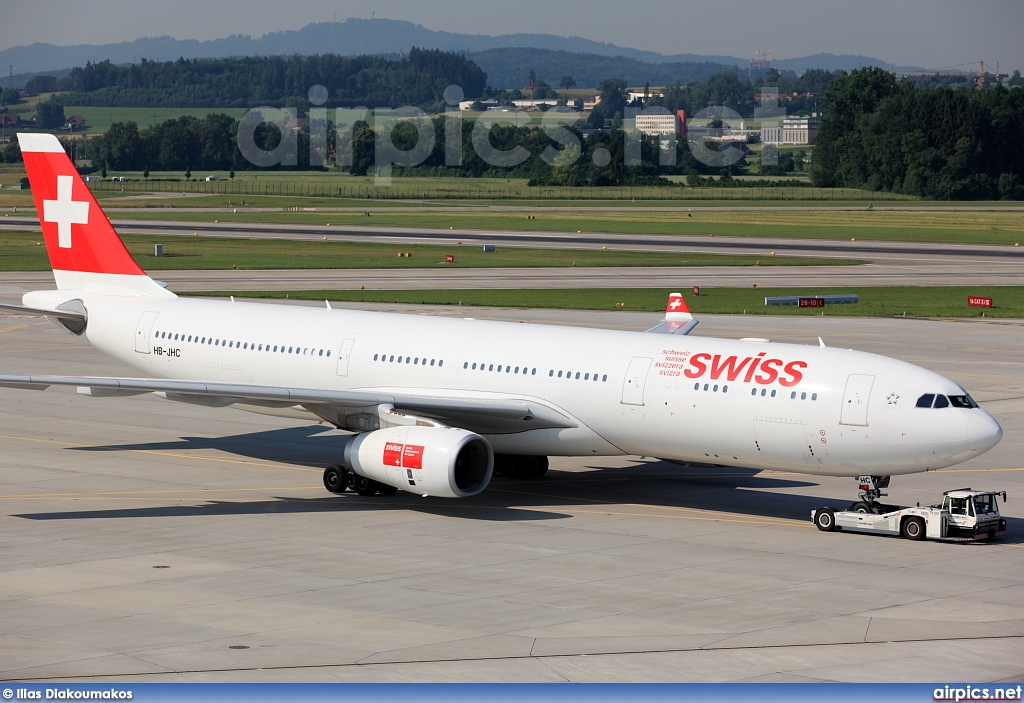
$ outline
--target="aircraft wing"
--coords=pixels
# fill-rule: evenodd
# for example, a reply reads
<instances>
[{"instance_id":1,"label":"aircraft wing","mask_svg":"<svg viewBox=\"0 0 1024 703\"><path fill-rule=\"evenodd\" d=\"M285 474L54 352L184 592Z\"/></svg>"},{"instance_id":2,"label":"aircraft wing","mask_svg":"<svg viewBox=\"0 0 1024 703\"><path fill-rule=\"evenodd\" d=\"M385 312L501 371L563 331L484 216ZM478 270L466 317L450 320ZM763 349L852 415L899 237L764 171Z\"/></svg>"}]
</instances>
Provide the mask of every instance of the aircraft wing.
<instances>
[{"instance_id":1,"label":"aircraft wing","mask_svg":"<svg viewBox=\"0 0 1024 703\"><path fill-rule=\"evenodd\" d=\"M345 391L250 384L186 380L74 376L28 375L0 375L0 386L33 390L44 390L51 386L74 386L88 395L105 396L159 393L170 399L196 402L224 407L235 403L282 407L301 405L309 409L332 410L344 414L346 410L391 405L396 411L427 416L470 431L507 433L537 429L578 427L577 423L557 410L530 400L511 398L496 398L492 399L389 393L370 391Z\"/></svg>"}]
</instances>

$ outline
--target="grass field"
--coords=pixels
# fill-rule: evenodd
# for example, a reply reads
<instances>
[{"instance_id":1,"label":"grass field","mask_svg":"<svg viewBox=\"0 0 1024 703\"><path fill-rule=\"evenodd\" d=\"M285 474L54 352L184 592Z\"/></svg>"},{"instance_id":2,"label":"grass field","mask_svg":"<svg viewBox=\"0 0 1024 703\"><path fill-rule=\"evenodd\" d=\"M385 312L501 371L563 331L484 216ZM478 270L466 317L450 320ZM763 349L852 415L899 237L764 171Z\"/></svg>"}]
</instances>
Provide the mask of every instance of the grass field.
<instances>
[{"instance_id":1,"label":"grass field","mask_svg":"<svg viewBox=\"0 0 1024 703\"><path fill-rule=\"evenodd\" d=\"M1024 215L1014 211L785 211L716 211L712 212L650 211L639 214L634 210L624 209L620 211L539 211L532 220L524 212L438 211L379 212L366 219L362 212L242 212L236 213L127 212L117 215L125 219L178 220L198 222L287 223L317 225L355 225L365 227L393 227L464 230L571 231L606 233L765 237L834 240L861 240L1014 245L1024 241Z\"/></svg>"},{"instance_id":2,"label":"grass field","mask_svg":"<svg viewBox=\"0 0 1024 703\"><path fill-rule=\"evenodd\" d=\"M190 238L175 237L164 241L164 256L154 257L154 237L126 235L122 237L133 256L147 270L299 269L430 268L502 268L641 266L724 266L853 265L867 262L845 259L822 259L806 257L717 255L591 250L571 250L504 248L486 253L479 247L366 244L330 241L252 240L196 237ZM39 233L0 232L0 271L49 271L50 265ZM454 255L454 263L446 263L445 254ZM398 256L398 252L409 253L408 257Z\"/></svg>"},{"instance_id":3,"label":"grass field","mask_svg":"<svg viewBox=\"0 0 1024 703\"><path fill-rule=\"evenodd\" d=\"M1024 286L981 286L973 287L771 288L702 288L700 296L685 295L688 306L697 318L702 314L757 314L819 316L847 316L957 318L989 317L996 318L1024 318ZM670 289L510 289L503 290L351 291L326 290L258 292L214 291L185 294L210 297L238 297L351 302L392 303L412 305L464 305L515 308L539 308L662 312ZM861 297L857 304L834 305L819 309L791 307L765 306L764 296L851 294ZM988 309L967 307L967 296L985 296L994 298L995 307Z\"/></svg>"},{"instance_id":4,"label":"grass field","mask_svg":"<svg viewBox=\"0 0 1024 703\"><path fill-rule=\"evenodd\" d=\"M64 110L66 116L81 115L86 117L88 128L75 134L100 134L108 130L114 122L134 122L142 128L186 115L202 118L209 114L226 114L236 119L241 117L245 109L237 108L142 108L66 106Z\"/></svg>"}]
</instances>

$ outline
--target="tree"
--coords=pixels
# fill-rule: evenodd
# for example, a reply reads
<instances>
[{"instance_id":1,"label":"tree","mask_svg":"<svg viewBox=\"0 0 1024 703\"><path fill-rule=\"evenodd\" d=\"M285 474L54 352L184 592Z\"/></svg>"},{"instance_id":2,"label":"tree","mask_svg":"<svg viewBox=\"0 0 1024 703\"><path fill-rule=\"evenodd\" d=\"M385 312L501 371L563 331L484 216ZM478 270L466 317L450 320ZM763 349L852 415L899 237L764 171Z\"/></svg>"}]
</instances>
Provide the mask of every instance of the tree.
<instances>
[{"instance_id":1,"label":"tree","mask_svg":"<svg viewBox=\"0 0 1024 703\"><path fill-rule=\"evenodd\" d=\"M107 164L104 160L102 167L101 168L101 178L106 179L108 174Z\"/></svg>"},{"instance_id":2,"label":"tree","mask_svg":"<svg viewBox=\"0 0 1024 703\"><path fill-rule=\"evenodd\" d=\"M4 105L12 105L21 101L21 96L19 91L13 88L9 88L3 90L0 94L0 102Z\"/></svg>"},{"instance_id":3,"label":"tree","mask_svg":"<svg viewBox=\"0 0 1024 703\"><path fill-rule=\"evenodd\" d=\"M1014 70L1012 77L1008 80L1007 85L1012 86L1024 86L1024 77L1023 79L1020 70Z\"/></svg>"},{"instance_id":4,"label":"tree","mask_svg":"<svg viewBox=\"0 0 1024 703\"><path fill-rule=\"evenodd\" d=\"M63 105L52 100L38 103L37 108L37 126L41 129L46 129L53 130L62 128L66 122Z\"/></svg>"},{"instance_id":5,"label":"tree","mask_svg":"<svg viewBox=\"0 0 1024 703\"><path fill-rule=\"evenodd\" d=\"M626 92L628 85L624 80L616 78L602 80L599 85L600 102L596 105L589 118L590 125L597 128L604 128L605 120L614 120L617 114L620 120L625 109L627 97Z\"/></svg>"},{"instance_id":6,"label":"tree","mask_svg":"<svg viewBox=\"0 0 1024 703\"><path fill-rule=\"evenodd\" d=\"M38 75L26 82L25 89L31 95L38 95L55 91L57 87L57 83L58 79L54 76L46 75Z\"/></svg>"},{"instance_id":7,"label":"tree","mask_svg":"<svg viewBox=\"0 0 1024 703\"><path fill-rule=\"evenodd\" d=\"M352 153L352 160L350 168L350 174L358 176L366 176L374 165L375 159L375 133L365 121L356 121L353 126Z\"/></svg>"},{"instance_id":8,"label":"tree","mask_svg":"<svg viewBox=\"0 0 1024 703\"><path fill-rule=\"evenodd\" d=\"M571 75L565 75L561 77L559 84L562 89L569 89L576 86L576 82Z\"/></svg>"},{"instance_id":9,"label":"tree","mask_svg":"<svg viewBox=\"0 0 1024 703\"><path fill-rule=\"evenodd\" d=\"M235 172L233 168L232 168L229 173L229 177L230 179L234 179L235 177Z\"/></svg>"},{"instance_id":10,"label":"tree","mask_svg":"<svg viewBox=\"0 0 1024 703\"><path fill-rule=\"evenodd\" d=\"M148 165L144 168L143 177L144 179L148 179L150 175L150 171L149 170Z\"/></svg>"}]
</instances>

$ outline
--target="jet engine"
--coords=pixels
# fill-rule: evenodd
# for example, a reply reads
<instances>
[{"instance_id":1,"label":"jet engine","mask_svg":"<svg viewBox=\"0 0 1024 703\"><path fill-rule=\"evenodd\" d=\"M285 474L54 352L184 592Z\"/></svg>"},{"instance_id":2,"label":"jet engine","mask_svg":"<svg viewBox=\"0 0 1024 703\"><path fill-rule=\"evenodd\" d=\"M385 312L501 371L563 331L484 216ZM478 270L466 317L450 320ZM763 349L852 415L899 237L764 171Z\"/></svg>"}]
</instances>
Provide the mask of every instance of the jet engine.
<instances>
[{"instance_id":1,"label":"jet engine","mask_svg":"<svg viewBox=\"0 0 1024 703\"><path fill-rule=\"evenodd\" d=\"M355 436L346 447L344 456L347 467L356 474L415 494L455 498L470 497L478 494L486 488L492 478L494 462L493 452L488 442L478 435L469 431L444 427L407 426L382 429Z\"/></svg>"}]
</instances>

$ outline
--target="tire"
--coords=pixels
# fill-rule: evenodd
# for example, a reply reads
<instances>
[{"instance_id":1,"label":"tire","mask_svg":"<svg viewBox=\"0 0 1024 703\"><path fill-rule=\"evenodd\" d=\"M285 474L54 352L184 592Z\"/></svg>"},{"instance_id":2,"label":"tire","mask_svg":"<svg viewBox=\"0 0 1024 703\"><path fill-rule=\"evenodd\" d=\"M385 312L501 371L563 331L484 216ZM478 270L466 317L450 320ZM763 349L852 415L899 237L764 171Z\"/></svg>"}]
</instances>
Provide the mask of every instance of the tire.
<instances>
[{"instance_id":1,"label":"tire","mask_svg":"<svg viewBox=\"0 0 1024 703\"><path fill-rule=\"evenodd\" d=\"M326 489L331 493L338 494L345 492L348 487L347 469L337 464L331 464L325 470L323 476L323 482Z\"/></svg>"},{"instance_id":2,"label":"tire","mask_svg":"<svg viewBox=\"0 0 1024 703\"><path fill-rule=\"evenodd\" d=\"M353 474L352 487L355 492L360 496L369 497L377 494L379 485L377 481L362 476L357 474Z\"/></svg>"},{"instance_id":3,"label":"tire","mask_svg":"<svg viewBox=\"0 0 1024 703\"><path fill-rule=\"evenodd\" d=\"M857 513L864 513L864 514L872 512L871 507L868 503L862 501L858 501L851 505L849 511Z\"/></svg>"},{"instance_id":4,"label":"tire","mask_svg":"<svg viewBox=\"0 0 1024 703\"><path fill-rule=\"evenodd\" d=\"M819 530L829 532L835 531L836 527L834 512L834 510L830 508L822 508L815 512L815 524Z\"/></svg>"},{"instance_id":5,"label":"tire","mask_svg":"<svg viewBox=\"0 0 1024 703\"><path fill-rule=\"evenodd\" d=\"M926 530L924 521L922 518L914 516L906 519L901 526L901 533L903 537L910 540L919 541L924 540L926 536Z\"/></svg>"}]
</instances>

